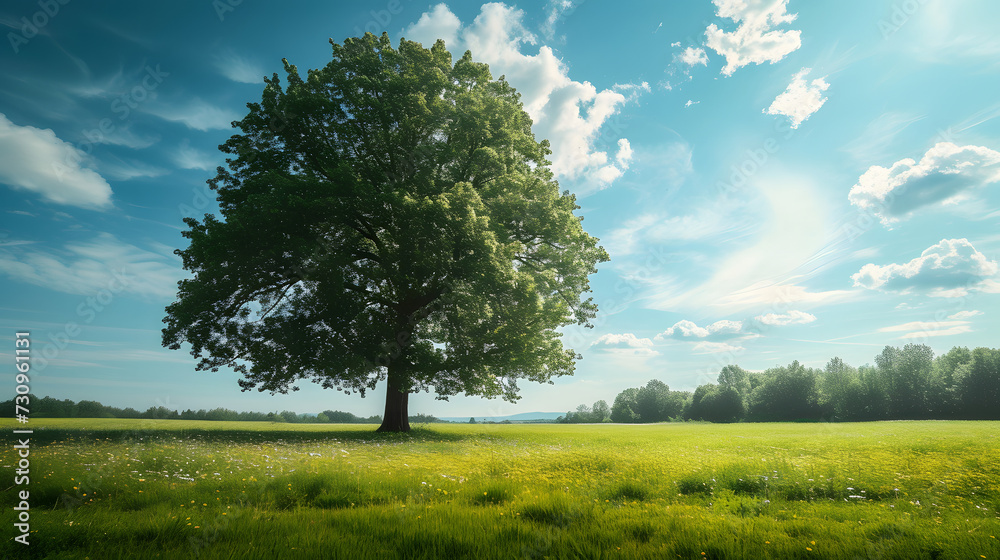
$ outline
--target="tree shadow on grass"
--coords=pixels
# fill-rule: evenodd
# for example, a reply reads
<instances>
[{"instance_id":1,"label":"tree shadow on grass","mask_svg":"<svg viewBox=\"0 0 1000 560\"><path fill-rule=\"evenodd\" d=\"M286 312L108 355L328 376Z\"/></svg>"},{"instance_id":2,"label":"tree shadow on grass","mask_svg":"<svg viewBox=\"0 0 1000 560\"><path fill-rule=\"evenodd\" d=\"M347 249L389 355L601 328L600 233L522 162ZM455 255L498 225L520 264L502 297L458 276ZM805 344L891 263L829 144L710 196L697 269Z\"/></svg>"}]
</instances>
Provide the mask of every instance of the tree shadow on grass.
<instances>
[{"instance_id":1,"label":"tree shadow on grass","mask_svg":"<svg viewBox=\"0 0 1000 560\"><path fill-rule=\"evenodd\" d=\"M227 425L218 429L171 426L166 421L155 426L131 428L73 428L51 427L35 428L31 437L33 445L41 445L69 441L105 441L115 443L183 440L210 443L240 444L284 443L397 444L455 442L467 439L469 435L439 431L429 427L417 427L406 433L387 433L374 431L377 425L372 424L370 429L337 430L319 424L315 429L283 429L278 427L250 429L234 428Z\"/></svg>"}]
</instances>

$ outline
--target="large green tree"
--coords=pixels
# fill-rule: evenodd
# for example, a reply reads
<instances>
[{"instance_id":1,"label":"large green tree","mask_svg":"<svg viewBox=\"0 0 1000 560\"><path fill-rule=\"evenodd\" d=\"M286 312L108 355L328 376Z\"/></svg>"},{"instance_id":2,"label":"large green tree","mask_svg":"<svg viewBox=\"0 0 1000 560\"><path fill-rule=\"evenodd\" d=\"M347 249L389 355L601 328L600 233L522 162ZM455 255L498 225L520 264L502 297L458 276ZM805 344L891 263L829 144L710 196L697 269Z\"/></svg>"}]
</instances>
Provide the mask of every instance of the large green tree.
<instances>
[{"instance_id":1,"label":"large green tree","mask_svg":"<svg viewBox=\"0 0 1000 560\"><path fill-rule=\"evenodd\" d=\"M442 40L429 49L403 39L395 49L385 33L334 43L331 63L304 76L285 60L286 85L276 75L266 81L260 103L248 103L249 113L234 125L241 130L219 148L231 156L208 184L217 192L222 218L185 219L190 247L178 252L192 277L179 283L178 299L167 308L162 343L175 350L188 343L201 371L230 367L240 373L242 388L285 393L303 379L362 395L384 380L387 391L382 431L408 431L408 394L432 388L441 399L460 393L517 400L519 379L541 382L572 373L578 354L562 345L558 328L575 323L589 326L597 307L589 297L589 276L608 255L582 227L574 196L560 190L549 168L549 143L536 141L517 92L502 78L494 80L485 64L476 63L468 52L454 64Z\"/></svg>"}]
</instances>

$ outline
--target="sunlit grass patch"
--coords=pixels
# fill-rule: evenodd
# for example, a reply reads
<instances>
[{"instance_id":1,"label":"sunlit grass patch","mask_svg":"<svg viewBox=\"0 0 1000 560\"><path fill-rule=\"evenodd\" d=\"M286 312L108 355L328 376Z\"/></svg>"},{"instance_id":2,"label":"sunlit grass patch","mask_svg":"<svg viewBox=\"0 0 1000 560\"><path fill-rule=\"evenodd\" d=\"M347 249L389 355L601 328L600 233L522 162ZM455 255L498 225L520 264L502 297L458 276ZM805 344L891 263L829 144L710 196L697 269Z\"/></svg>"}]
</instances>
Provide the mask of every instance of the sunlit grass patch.
<instances>
[{"instance_id":1,"label":"sunlit grass patch","mask_svg":"<svg viewBox=\"0 0 1000 560\"><path fill-rule=\"evenodd\" d=\"M856 558L1000 558L1000 521L1000 446L997 423L911 422L821 425L688 424L656 426L435 426L416 434L385 437L351 427L232 426L187 423L181 431L168 425L138 431L97 421L73 421L73 428L59 427L59 435L32 447L32 549L41 558L141 558L256 559L324 557L370 559L395 557L404 546L416 551L412 557L499 558ZM0 469L16 460L11 449L0 449ZM1 544L0 557L18 557L8 544ZM14 489L6 489L0 499L11 504Z\"/></svg>"}]
</instances>

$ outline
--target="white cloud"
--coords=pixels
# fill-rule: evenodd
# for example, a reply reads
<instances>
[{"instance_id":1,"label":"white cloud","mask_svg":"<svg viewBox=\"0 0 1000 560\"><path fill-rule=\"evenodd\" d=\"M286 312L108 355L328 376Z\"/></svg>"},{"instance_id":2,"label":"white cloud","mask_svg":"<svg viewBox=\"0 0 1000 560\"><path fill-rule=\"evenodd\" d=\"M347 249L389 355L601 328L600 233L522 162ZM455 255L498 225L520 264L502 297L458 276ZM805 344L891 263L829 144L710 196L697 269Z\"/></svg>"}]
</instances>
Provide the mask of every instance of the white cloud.
<instances>
[{"instance_id":1,"label":"white cloud","mask_svg":"<svg viewBox=\"0 0 1000 560\"><path fill-rule=\"evenodd\" d=\"M982 311L974 310L967 311L961 311L954 314L948 316L948 319L957 320L966 320L984 314Z\"/></svg>"},{"instance_id":2,"label":"white cloud","mask_svg":"<svg viewBox=\"0 0 1000 560\"><path fill-rule=\"evenodd\" d=\"M909 339L923 339L929 337L944 336L948 336L967 333L972 331L971 327L964 325L944 329L930 330L922 330L905 334L899 338L904 340Z\"/></svg>"},{"instance_id":3,"label":"white cloud","mask_svg":"<svg viewBox=\"0 0 1000 560\"><path fill-rule=\"evenodd\" d=\"M821 95L830 85L822 78L813 79L811 83L806 81L805 77L812 69L804 68L795 74L785 91L777 96L769 107L762 111L766 114L787 116L790 120L791 128L795 129L804 121L821 108L828 99Z\"/></svg>"},{"instance_id":4,"label":"white cloud","mask_svg":"<svg viewBox=\"0 0 1000 560\"><path fill-rule=\"evenodd\" d=\"M101 137L100 142L104 144L116 145L134 149L141 149L149 147L159 141L159 136L140 136L134 133L128 127L117 127L112 133Z\"/></svg>"},{"instance_id":5,"label":"white cloud","mask_svg":"<svg viewBox=\"0 0 1000 560\"><path fill-rule=\"evenodd\" d=\"M150 165L136 160L126 160L110 155L105 160L100 162L100 170L106 175L116 180L124 181L142 177L156 177L166 175L168 170Z\"/></svg>"},{"instance_id":6,"label":"white cloud","mask_svg":"<svg viewBox=\"0 0 1000 560\"><path fill-rule=\"evenodd\" d=\"M168 105L161 103L151 102L144 106L145 110L154 115L169 121L182 123L189 128L201 131L205 131L231 128L231 122L240 118L236 113L228 109L216 107L198 98L193 98L184 105Z\"/></svg>"},{"instance_id":7,"label":"white cloud","mask_svg":"<svg viewBox=\"0 0 1000 560\"><path fill-rule=\"evenodd\" d=\"M573 2L569 0L549 0L547 7L547 16L545 21L541 27L547 39L552 39L555 33L555 28L558 21L565 13L573 8Z\"/></svg>"},{"instance_id":8,"label":"white cloud","mask_svg":"<svg viewBox=\"0 0 1000 560\"><path fill-rule=\"evenodd\" d=\"M717 321L704 327L700 327L694 322L687 320L681 320L665 331L655 336L654 340L660 341L667 340L702 340L706 339L717 340L723 340L748 336L742 332L743 325L742 321L723 320Z\"/></svg>"},{"instance_id":9,"label":"white cloud","mask_svg":"<svg viewBox=\"0 0 1000 560\"><path fill-rule=\"evenodd\" d=\"M109 233L102 233L88 241L74 241L59 249L47 250L34 247L30 249L0 247L0 271L15 280L41 286L55 291L79 295L94 296L103 290L115 291L151 298L170 298L176 294L176 283L184 274L177 262L168 263L164 257L123 242Z\"/></svg>"},{"instance_id":10,"label":"white cloud","mask_svg":"<svg viewBox=\"0 0 1000 560\"><path fill-rule=\"evenodd\" d=\"M214 62L216 67L224 77L235 82L251 84L263 84L264 71L259 65L231 51L216 55Z\"/></svg>"},{"instance_id":11,"label":"white cloud","mask_svg":"<svg viewBox=\"0 0 1000 560\"><path fill-rule=\"evenodd\" d=\"M991 291L1000 266L994 261L990 261L966 239L945 239L923 251L921 255L906 263L880 266L872 263L867 264L851 277L855 286L889 292L925 292L932 296L947 297L962 297L972 291Z\"/></svg>"},{"instance_id":12,"label":"white cloud","mask_svg":"<svg viewBox=\"0 0 1000 560\"><path fill-rule=\"evenodd\" d=\"M927 151L918 163L909 158L895 162L890 168L873 166L860 176L858 183L853 186L848 197L852 204L863 209L872 209L885 226L906 217L916 210L925 206L951 203L988 184L1000 182L1000 153L985 147L972 145L958 146L949 142L940 142Z\"/></svg>"},{"instance_id":13,"label":"white cloud","mask_svg":"<svg viewBox=\"0 0 1000 560\"><path fill-rule=\"evenodd\" d=\"M649 338L640 338L632 333L615 334L610 333L602 336L591 343L591 346L619 346L632 348L651 347L654 345Z\"/></svg>"},{"instance_id":14,"label":"white cloud","mask_svg":"<svg viewBox=\"0 0 1000 560\"><path fill-rule=\"evenodd\" d=\"M191 147L189 140L184 139L171 156L175 164L182 169L190 169L213 170L220 162L213 155Z\"/></svg>"},{"instance_id":15,"label":"white cloud","mask_svg":"<svg viewBox=\"0 0 1000 560\"><path fill-rule=\"evenodd\" d=\"M932 330L936 328L947 328L967 324L967 321L949 321L931 322L917 321L903 324L880 328L879 327L878 332L894 332L911 331L919 329L928 330Z\"/></svg>"},{"instance_id":16,"label":"white cloud","mask_svg":"<svg viewBox=\"0 0 1000 560\"><path fill-rule=\"evenodd\" d=\"M112 190L109 184L99 173L82 165L86 155L69 143L59 139L51 129L41 129L30 126L20 126L11 122L4 114L0 113L0 182L17 189L33 192L42 196L45 200L59 204L95 209L106 209L112 206Z\"/></svg>"},{"instance_id":17,"label":"white cloud","mask_svg":"<svg viewBox=\"0 0 1000 560\"><path fill-rule=\"evenodd\" d=\"M818 320L814 315L804 312L796 310L792 310L785 314L768 313L755 317L755 320L763 324L771 326L783 326L791 324L806 324Z\"/></svg>"},{"instance_id":18,"label":"white cloud","mask_svg":"<svg viewBox=\"0 0 1000 560\"><path fill-rule=\"evenodd\" d=\"M906 332L897 338L904 340L915 339L922 339L930 337L945 336L967 333L973 331L970 325L967 321L959 320L953 321L941 321L929 322L919 321L886 327L878 329L878 332Z\"/></svg>"},{"instance_id":19,"label":"white cloud","mask_svg":"<svg viewBox=\"0 0 1000 560\"><path fill-rule=\"evenodd\" d=\"M692 106L700 103L700 101L694 101L689 99L684 105L685 108L688 108Z\"/></svg>"},{"instance_id":20,"label":"white cloud","mask_svg":"<svg viewBox=\"0 0 1000 560\"><path fill-rule=\"evenodd\" d=\"M430 48L438 39L442 39L452 51L457 51L458 33L462 26L460 19L443 3L439 3L428 12L423 13L417 22L407 27L402 35L408 39L422 43L426 48Z\"/></svg>"},{"instance_id":21,"label":"white cloud","mask_svg":"<svg viewBox=\"0 0 1000 560\"><path fill-rule=\"evenodd\" d=\"M597 347L606 352L648 356L659 355L659 352L652 349L653 343L649 338L640 338L632 333L614 334L609 333L602 336L597 339L590 344L591 347Z\"/></svg>"},{"instance_id":22,"label":"white cloud","mask_svg":"<svg viewBox=\"0 0 1000 560\"><path fill-rule=\"evenodd\" d=\"M696 47L688 47L680 55L675 55L675 59L684 64L690 66L700 65L707 66L709 59L704 49Z\"/></svg>"},{"instance_id":23,"label":"white cloud","mask_svg":"<svg viewBox=\"0 0 1000 560\"><path fill-rule=\"evenodd\" d=\"M744 351L743 347L739 345L733 345L728 343L716 342L701 342L693 346L692 352L696 354L732 353L740 353Z\"/></svg>"},{"instance_id":24,"label":"white cloud","mask_svg":"<svg viewBox=\"0 0 1000 560\"><path fill-rule=\"evenodd\" d=\"M417 22L404 30L403 36L428 46L439 37L444 38L453 54L471 50L475 60L489 64L493 77L504 76L520 93L524 108L534 121L533 130L537 138L549 140L552 148L551 169L560 179L582 180L581 194L606 187L622 175L625 170L601 144L618 145L619 138L604 139L600 135L608 120L641 91L649 91L648 84L599 90L589 82L578 82L569 78L567 67L547 45L539 47L536 54L522 54L522 47L537 44L537 38L524 27L522 11L501 3L486 3L472 23L465 25L443 4L438 4L422 15Z\"/></svg>"},{"instance_id":25,"label":"white cloud","mask_svg":"<svg viewBox=\"0 0 1000 560\"><path fill-rule=\"evenodd\" d=\"M739 24L736 30L727 33L714 24L709 25L705 32L707 46L726 58L727 63L721 72L726 75L731 75L738 69L751 63L777 62L801 46L800 30L778 30L772 28L794 21L797 15L786 13L788 0L712 0L716 7L718 17L728 18Z\"/></svg>"},{"instance_id":26,"label":"white cloud","mask_svg":"<svg viewBox=\"0 0 1000 560\"><path fill-rule=\"evenodd\" d=\"M619 149L616 158L616 162L621 169L628 169L630 163L633 157L633 151L629 142L626 138L623 138L618 140Z\"/></svg>"}]
</instances>

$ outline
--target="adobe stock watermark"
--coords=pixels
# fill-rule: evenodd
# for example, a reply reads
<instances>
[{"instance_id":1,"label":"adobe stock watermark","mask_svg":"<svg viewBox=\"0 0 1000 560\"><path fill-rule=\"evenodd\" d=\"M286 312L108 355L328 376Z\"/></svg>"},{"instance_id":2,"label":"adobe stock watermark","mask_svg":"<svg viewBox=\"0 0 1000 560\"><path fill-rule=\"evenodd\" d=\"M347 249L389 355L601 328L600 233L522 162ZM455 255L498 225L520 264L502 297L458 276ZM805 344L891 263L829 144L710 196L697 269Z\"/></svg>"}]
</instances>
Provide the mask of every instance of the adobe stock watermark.
<instances>
[{"instance_id":1,"label":"adobe stock watermark","mask_svg":"<svg viewBox=\"0 0 1000 560\"><path fill-rule=\"evenodd\" d=\"M404 4L409 4L413 0L389 0L384 8L380 10L372 10L368 13L372 18L362 26L354 26L354 31L357 37L362 37L366 32L378 36L385 32L389 31L388 27L394 18L405 10Z\"/></svg>"},{"instance_id":2,"label":"adobe stock watermark","mask_svg":"<svg viewBox=\"0 0 1000 560\"><path fill-rule=\"evenodd\" d=\"M20 21L21 25L19 32L9 32L7 37L13 51L17 55L20 51L22 46L28 44L29 41L40 33L48 24L48 23L60 13L61 7L67 5L71 0L38 0L37 5L41 8L29 17L22 17Z\"/></svg>"},{"instance_id":3,"label":"adobe stock watermark","mask_svg":"<svg viewBox=\"0 0 1000 560\"><path fill-rule=\"evenodd\" d=\"M762 337L776 325L769 323L762 319L768 315L783 315L790 311L796 300L792 297L790 288L782 290L780 288L776 299L771 302L767 309L752 319L744 322L749 324L736 336L750 339ZM698 377L705 383L716 383L719 371L727 366L738 365L736 361L746 355L746 348L740 345L735 346L729 345L729 347L720 352L713 352L714 364L708 364Z\"/></svg>"},{"instance_id":4,"label":"adobe stock watermark","mask_svg":"<svg viewBox=\"0 0 1000 560\"><path fill-rule=\"evenodd\" d=\"M920 9L924 5L932 0L903 0L894 3L889 16L878 21L878 28L881 33L884 40L886 40L902 28Z\"/></svg>"},{"instance_id":5,"label":"adobe stock watermark","mask_svg":"<svg viewBox=\"0 0 1000 560\"><path fill-rule=\"evenodd\" d=\"M178 211L182 218L198 218L200 213L204 212L217 197L212 187L215 179L207 181L202 187L191 187L192 197L189 204L182 203L178 204ZM290 121L298 117L293 113L282 113L278 115L273 115L268 122L268 128L273 134L278 135L288 126ZM250 142L245 142L245 149L239 156L248 162L254 162L259 155L251 146Z\"/></svg>"},{"instance_id":6,"label":"adobe stock watermark","mask_svg":"<svg viewBox=\"0 0 1000 560\"><path fill-rule=\"evenodd\" d=\"M721 180L716 183L717 191L722 194L728 194L740 190L746 186L752 177L761 171L781 149L781 140L788 140L793 137L797 129L792 127L788 122L782 119L775 120L774 130L782 134L775 136L770 136L764 140L757 146L746 150L744 159L740 163L731 165L728 181Z\"/></svg>"},{"instance_id":7,"label":"adobe stock watermark","mask_svg":"<svg viewBox=\"0 0 1000 560\"><path fill-rule=\"evenodd\" d=\"M93 153L95 144L103 144L119 127L111 117L105 117L98 121L96 128L82 131L83 141L73 146L76 150L68 150L64 162L55 161L51 163L52 167L60 181L68 172L79 167L85 157ZM125 121L137 107L151 95L170 74L162 70L158 64L154 67L147 64L144 69L145 74L139 83L126 92L115 98L110 104L109 109L114 114L118 114L118 121Z\"/></svg>"},{"instance_id":8,"label":"adobe stock watermark","mask_svg":"<svg viewBox=\"0 0 1000 560\"><path fill-rule=\"evenodd\" d=\"M224 22L227 13L235 12L235 8L242 4L243 0L212 0L212 6L220 22Z\"/></svg>"}]
</instances>

